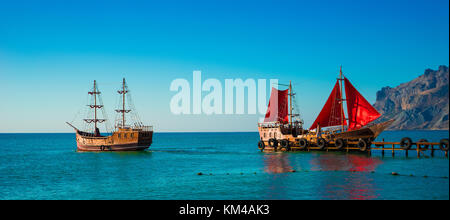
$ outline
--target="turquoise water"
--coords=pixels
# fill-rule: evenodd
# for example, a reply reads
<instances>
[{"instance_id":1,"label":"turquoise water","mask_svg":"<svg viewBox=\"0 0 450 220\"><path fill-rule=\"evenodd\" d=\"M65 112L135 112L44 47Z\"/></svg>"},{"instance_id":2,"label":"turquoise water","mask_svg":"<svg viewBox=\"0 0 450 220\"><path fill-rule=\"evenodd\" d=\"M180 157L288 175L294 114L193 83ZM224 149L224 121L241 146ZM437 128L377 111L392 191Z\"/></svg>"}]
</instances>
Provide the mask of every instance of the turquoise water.
<instances>
[{"instance_id":1,"label":"turquoise water","mask_svg":"<svg viewBox=\"0 0 450 220\"><path fill-rule=\"evenodd\" d=\"M0 199L258 199L436 199L449 199L449 161L441 152L437 152L434 158L428 157L416 158L415 153L411 152L408 158L398 153L393 159L389 151L384 158L380 152L375 152L371 157L361 154L307 152L285 153L260 153L256 145L259 137L257 133L155 133L154 142L149 151L125 153L106 152L102 153L81 153L75 151L76 147L74 134L0 134ZM425 137L430 141L438 141L444 137L448 137L448 131L386 131L380 138L397 142L401 137L408 136L415 140ZM398 172L399 176L389 175L393 172ZM205 175L197 175L200 171Z\"/></svg>"}]
</instances>

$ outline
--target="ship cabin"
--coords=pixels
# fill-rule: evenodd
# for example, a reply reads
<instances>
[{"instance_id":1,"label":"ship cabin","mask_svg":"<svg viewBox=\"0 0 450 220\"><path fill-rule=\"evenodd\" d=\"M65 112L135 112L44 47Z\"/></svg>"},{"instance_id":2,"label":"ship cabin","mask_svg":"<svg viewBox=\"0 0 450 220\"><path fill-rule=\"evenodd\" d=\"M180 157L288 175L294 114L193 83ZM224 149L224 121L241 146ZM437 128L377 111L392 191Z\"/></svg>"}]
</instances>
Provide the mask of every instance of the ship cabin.
<instances>
[{"instance_id":1,"label":"ship cabin","mask_svg":"<svg viewBox=\"0 0 450 220\"><path fill-rule=\"evenodd\" d=\"M149 140L151 141L153 132L153 127L151 126L137 126L133 127L120 127L113 133L112 138L118 141L126 141L124 140L131 141L136 141L140 142L144 141Z\"/></svg>"},{"instance_id":2,"label":"ship cabin","mask_svg":"<svg viewBox=\"0 0 450 220\"><path fill-rule=\"evenodd\" d=\"M290 139L287 137L294 137L294 138L300 135L306 134L308 131L303 129L301 124L299 123L295 123L295 122L291 125L290 123L272 122L268 122L270 123L258 123L258 128L260 135L261 140L266 141L267 141L272 138L279 139Z\"/></svg>"}]
</instances>

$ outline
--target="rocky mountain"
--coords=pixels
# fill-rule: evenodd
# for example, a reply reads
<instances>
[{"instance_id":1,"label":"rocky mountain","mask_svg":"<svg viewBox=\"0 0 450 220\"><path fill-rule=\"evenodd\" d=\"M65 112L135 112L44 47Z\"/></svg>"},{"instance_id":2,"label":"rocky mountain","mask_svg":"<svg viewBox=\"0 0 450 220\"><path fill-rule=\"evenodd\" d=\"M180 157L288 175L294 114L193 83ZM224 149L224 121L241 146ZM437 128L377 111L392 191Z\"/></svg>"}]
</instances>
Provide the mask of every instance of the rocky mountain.
<instances>
[{"instance_id":1,"label":"rocky mountain","mask_svg":"<svg viewBox=\"0 0 450 220\"><path fill-rule=\"evenodd\" d=\"M396 119L392 126L388 129L398 130L397 129L407 130L422 129L438 130L436 129L449 129L449 71L447 66L440 66L438 70L426 69L424 74L409 82L400 85L394 88L386 87L377 92L377 98L374 106L382 115L377 121L384 121L388 119Z\"/></svg>"}]
</instances>

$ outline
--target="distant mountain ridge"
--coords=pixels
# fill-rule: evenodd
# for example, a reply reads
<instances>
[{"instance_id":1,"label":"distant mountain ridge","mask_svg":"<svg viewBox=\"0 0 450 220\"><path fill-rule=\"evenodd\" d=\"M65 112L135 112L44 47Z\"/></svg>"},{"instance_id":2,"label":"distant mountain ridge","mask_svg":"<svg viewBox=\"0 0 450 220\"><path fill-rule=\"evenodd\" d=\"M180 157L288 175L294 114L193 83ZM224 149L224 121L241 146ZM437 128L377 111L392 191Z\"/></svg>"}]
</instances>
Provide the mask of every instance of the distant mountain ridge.
<instances>
[{"instance_id":1,"label":"distant mountain ridge","mask_svg":"<svg viewBox=\"0 0 450 220\"><path fill-rule=\"evenodd\" d=\"M377 92L377 97L374 106L382 115L377 121L384 121L390 119L396 119L389 129L394 130L416 130L420 129L429 130L438 130L449 129L449 72L448 67L441 65L438 70L426 69L424 74L409 82L400 85L394 88L386 87Z\"/></svg>"}]
</instances>

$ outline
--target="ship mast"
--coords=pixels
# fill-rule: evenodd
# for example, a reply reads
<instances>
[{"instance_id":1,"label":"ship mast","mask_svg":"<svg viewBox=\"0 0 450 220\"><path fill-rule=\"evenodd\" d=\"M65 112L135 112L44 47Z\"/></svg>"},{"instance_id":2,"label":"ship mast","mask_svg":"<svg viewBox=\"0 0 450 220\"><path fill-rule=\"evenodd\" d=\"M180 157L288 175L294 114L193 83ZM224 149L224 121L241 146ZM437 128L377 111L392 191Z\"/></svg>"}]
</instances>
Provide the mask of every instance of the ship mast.
<instances>
[{"instance_id":1,"label":"ship mast","mask_svg":"<svg viewBox=\"0 0 450 220\"><path fill-rule=\"evenodd\" d=\"M289 88L290 102L289 107L290 105L290 118L289 123L290 121L290 125L292 128L292 115L293 117L292 112L293 108L292 103L292 95L293 97L292 90L292 86L291 81L290 79Z\"/></svg>"},{"instance_id":2,"label":"ship mast","mask_svg":"<svg viewBox=\"0 0 450 220\"><path fill-rule=\"evenodd\" d=\"M346 119L345 120L345 115L343 109L344 111L343 104L344 100L345 102L343 91L343 80L342 65L340 67L340 72L339 76L340 86L341 100L339 100L340 105L341 109L341 130L344 131L344 123Z\"/></svg>"},{"instance_id":3,"label":"ship mast","mask_svg":"<svg viewBox=\"0 0 450 220\"><path fill-rule=\"evenodd\" d=\"M97 95L100 95L100 92L99 92L97 87L96 80L94 80L94 84L93 91L88 92L89 95L93 95L94 97L94 105L90 104L89 107L94 109L94 119L85 119L83 120L87 123L94 123L94 132L97 136L98 130L97 123L101 123L107 120L103 119L98 119L97 116L97 109L101 108L104 106L102 105L97 105Z\"/></svg>"},{"instance_id":4,"label":"ship mast","mask_svg":"<svg viewBox=\"0 0 450 220\"><path fill-rule=\"evenodd\" d=\"M125 87L125 78L123 78L123 83L122 87L123 91L122 89L123 93L122 92L123 99L122 118L122 127L125 127L125 92L126 94Z\"/></svg>"},{"instance_id":5,"label":"ship mast","mask_svg":"<svg viewBox=\"0 0 450 220\"><path fill-rule=\"evenodd\" d=\"M125 113L128 113L132 110L126 110L125 107L125 100L126 102L125 96L128 92L128 90L126 90L126 85L125 78L123 78L122 89L117 92L122 95L122 109L119 109L115 111L121 113L122 113L122 128L125 128Z\"/></svg>"},{"instance_id":6,"label":"ship mast","mask_svg":"<svg viewBox=\"0 0 450 220\"><path fill-rule=\"evenodd\" d=\"M290 118L289 116L289 123L292 128L293 124L293 117L296 117L300 115L298 114L293 114L293 108L294 110L293 101L293 96L297 95L294 92L293 94L292 84L290 80L288 87L289 85L289 91L288 95L290 96L289 103L289 112L290 110L289 114ZM282 85L284 84L280 84L278 85ZM283 85L286 86L288 85Z\"/></svg>"},{"instance_id":7,"label":"ship mast","mask_svg":"<svg viewBox=\"0 0 450 220\"><path fill-rule=\"evenodd\" d=\"M293 96L297 94L293 93L291 80L289 84L290 85L284 84L279 84L279 83L276 85L287 86L288 88L288 96L290 96L289 103L289 111L288 115L289 115L288 123L292 128L293 122L293 117L299 116L299 114L293 114L293 108L294 110L293 103Z\"/></svg>"},{"instance_id":8,"label":"ship mast","mask_svg":"<svg viewBox=\"0 0 450 220\"><path fill-rule=\"evenodd\" d=\"M94 126L96 132L97 129L97 107L94 107ZM98 105L97 104L97 96L96 91L97 93L96 86L96 80L94 80L94 106Z\"/></svg>"}]
</instances>

